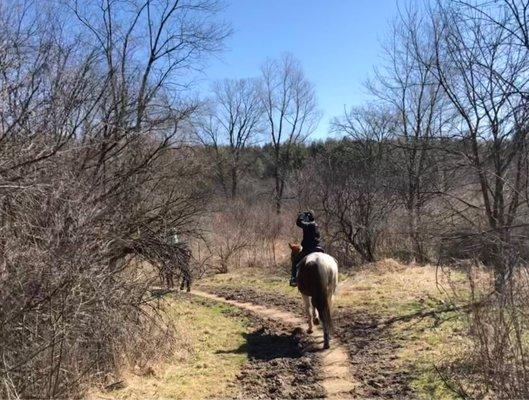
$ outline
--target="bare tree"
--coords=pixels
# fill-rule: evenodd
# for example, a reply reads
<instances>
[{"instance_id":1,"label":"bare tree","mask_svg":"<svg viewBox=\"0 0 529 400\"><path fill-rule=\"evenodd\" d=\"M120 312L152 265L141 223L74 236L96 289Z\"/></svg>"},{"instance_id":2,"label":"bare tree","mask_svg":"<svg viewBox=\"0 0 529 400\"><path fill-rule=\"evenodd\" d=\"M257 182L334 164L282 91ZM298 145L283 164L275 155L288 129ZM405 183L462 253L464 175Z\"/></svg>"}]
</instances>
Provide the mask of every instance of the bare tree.
<instances>
[{"instance_id":1,"label":"bare tree","mask_svg":"<svg viewBox=\"0 0 529 400\"><path fill-rule=\"evenodd\" d=\"M437 192L440 163L435 158L436 152L432 151L437 146L436 139L441 136L441 132L448 120L448 115L445 111L443 92L440 84L431 73L433 66L433 54L428 46L427 33L421 30L423 16L417 10L407 9L401 20L393 25L391 42L385 48L387 66L377 71L376 80L369 83L368 87L375 96L394 112L398 122L395 126L395 138L392 144L396 147L395 166L399 171L401 186L399 191L408 221L408 232L413 248L413 258L419 262L425 262L427 258L424 244L426 237L423 227L423 219L425 215L425 208L434 198ZM422 60L416 57L417 47L423 55Z\"/></svg>"},{"instance_id":2,"label":"bare tree","mask_svg":"<svg viewBox=\"0 0 529 400\"><path fill-rule=\"evenodd\" d=\"M214 153L217 175L226 196L237 197L240 177L243 166L243 154L246 147L252 144L260 133L262 128L263 109L258 90L259 82L255 79L241 79L239 80L227 80L216 82L213 86L213 96L211 100L210 109L199 123L199 138L206 145L211 147Z\"/></svg>"},{"instance_id":3,"label":"bare tree","mask_svg":"<svg viewBox=\"0 0 529 400\"><path fill-rule=\"evenodd\" d=\"M320 114L318 110L313 86L306 78L301 68L300 63L288 54L283 56L278 60L269 60L262 66L262 76L263 82L261 95L267 123L267 127L273 150L273 158L274 194L277 214L281 212L286 182L292 167L291 166L293 150L295 145L302 142L313 132L320 118Z\"/></svg>"},{"instance_id":4,"label":"bare tree","mask_svg":"<svg viewBox=\"0 0 529 400\"><path fill-rule=\"evenodd\" d=\"M465 199L459 199L472 207L480 209L487 224L486 235L491 246L495 248L496 258L492 260L496 271L496 289L501 290L516 263L518 250L514 247L513 227L519 223L521 198L527 179L527 100L525 94L527 82L526 75L528 65L526 51L515 42L510 32L480 17L476 11L454 2L450 5L439 5L433 14L431 23L433 34L431 45L435 52L434 63L432 71L459 118L452 123L451 136L463 144L460 155L474 173L476 186L479 190L481 202L469 202ZM484 231L476 224L476 230ZM423 53L418 53L424 62Z\"/></svg>"},{"instance_id":5,"label":"bare tree","mask_svg":"<svg viewBox=\"0 0 529 400\"><path fill-rule=\"evenodd\" d=\"M528 165L527 154L528 136L527 71L529 66L527 54L528 2L507 0L494 2L453 0L449 2L435 2L430 11L430 28L433 33L431 45L435 52L435 64L432 72L439 81L457 116L450 128L451 139L459 144L449 151L458 155L459 163L454 168L464 168L471 178L466 186L465 193L449 193L454 203L458 204L458 217L465 220L472 229L471 233L462 237L478 238L490 254L487 261L494 267L494 293L484 296L482 288L475 290L475 280L470 280L475 303L469 315L470 337L473 341L469 359L474 367L471 379L481 382L466 397L524 398L528 396L527 346L523 332L527 324L527 201Z\"/></svg>"},{"instance_id":6,"label":"bare tree","mask_svg":"<svg viewBox=\"0 0 529 400\"><path fill-rule=\"evenodd\" d=\"M396 204L395 190L392 186L393 176L391 172L391 148L388 142L395 128L395 120L392 114L382 109L365 107L351 110L333 121L333 131L347 135L347 139L332 149L317 163L314 192L318 197L324 218L330 226L329 230L337 230L339 239L353 247L364 261L371 262L376 260L380 234L384 231L390 213Z\"/></svg>"}]
</instances>

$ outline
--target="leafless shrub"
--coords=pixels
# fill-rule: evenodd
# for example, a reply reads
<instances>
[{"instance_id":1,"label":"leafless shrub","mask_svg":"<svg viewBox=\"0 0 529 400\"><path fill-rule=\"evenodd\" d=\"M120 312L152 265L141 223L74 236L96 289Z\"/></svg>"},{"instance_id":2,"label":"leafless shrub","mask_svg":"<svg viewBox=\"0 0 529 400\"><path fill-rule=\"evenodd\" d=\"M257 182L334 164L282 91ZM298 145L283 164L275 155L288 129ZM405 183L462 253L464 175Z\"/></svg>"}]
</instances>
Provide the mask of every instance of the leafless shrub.
<instances>
[{"instance_id":1,"label":"leafless shrub","mask_svg":"<svg viewBox=\"0 0 529 400\"><path fill-rule=\"evenodd\" d=\"M295 219L295 213L278 215L274 206L267 201L252 203L241 199L227 203L213 213L205 225L208 233L203 246L202 257L208 270L225 274L233 268L245 267L256 268L264 270L275 270L284 266L290 258L288 243L297 240L301 240L300 233L291 229L291 221Z\"/></svg>"},{"instance_id":2,"label":"leafless shrub","mask_svg":"<svg viewBox=\"0 0 529 400\"><path fill-rule=\"evenodd\" d=\"M525 398L529 396L527 384L529 378L528 361L528 344L526 338L529 291L527 271L525 268L516 273L516 278L510 280L504 293L495 295L484 305L479 304L473 308L470 317L470 330L475 346L472 350L472 364L478 377L482 383L482 388L493 393L496 398L508 399L515 398Z\"/></svg>"},{"instance_id":3,"label":"leafless shrub","mask_svg":"<svg viewBox=\"0 0 529 400\"><path fill-rule=\"evenodd\" d=\"M221 212L215 213L211 225L212 229L216 231L221 227L222 233L215 235L212 245L212 252L217 257L219 265L217 271L221 273L228 272L230 265L238 266L240 259L241 253L252 245L252 238L249 234L250 224L251 222L245 212L245 210L240 208L238 204L232 204L230 208Z\"/></svg>"},{"instance_id":4,"label":"leafless shrub","mask_svg":"<svg viewBox=\"0 0 529 400\"><path fill-rule=\"evenodd\" d=\"M310 180L312 193L321 207L322 221L326 223L328 232L334 229L335 233L330 237L337 237L343 245L352 247L365 262L375 261L381 232L385 229L385 225L389 214L396 205L394 189L391 184L390 158L391 150L387 142L394 125L391 114L387 114L382 110L364 108L352 110L341 119L334 120L334 130L347 134L350 138L339 144L319 161Z\"/></svg>"},{"instance_id":5,"label":"leafless shrub","mask_svg":"<svg viewBox=\"0 0 529 400\"><path fill-rule=\"evenodd\" d=\"M125 354L138 355L146 334L169 335L147 292L153 282L149 274L134 273L139 257L156 262L175 260L176 253L166 245L167 230L172 227L191 236L196 228L194 222L203 209L203 186L200 181L200 164L188 159L190 149L185 148L183 131L197 105L170 91L186 71L195 67L202 56L217 48L226 32L222 26L207 22L216 5L213 1L183 2L148 1L139 3L105 1L98 3L73 1L47 4L41 14L38 3L0 4L0 138L0 261L1 269L0 292L0 397L8 399L33 397L60 398L80 396L85 383L117 372ZM148 346L141 351L148 357L161 350ZM153 336L151 343L163 343Z\"/></svg>"},{"instance_id":6,"label":"leafless shrub","mask_svg":"<svg viewBox=\"0 0 529 400\"><path fill-rule=\"evenodd\" d=\"M296 217L295 210L284 210L282 214L277 214L276 210L270 203L266 204L255 204L250 207L249 213L251 217L252 224L251 228L252 244L252 248L249 260L249 264L258 267L275 270L279 267L286 265L290 259L290 251L287 244L293 241L301 241L301 233L293 223Z\"/></svg>"},{"instance_id":7,"label":"leafless shrub","mask_svg":"<svg viewBox=\"0 0 529 400\"><path fill-rule=\"evenodd\" d=\"M526 337L527 323L528 279L526 267L518 269L514 276L506 284L505 291L499 293L494 290L495 282L493 273L476 260L465 260L451 265L445 268L457 268L466 274L467 279L464 283L460 279L448 281L453 299L455 303L465 305L464 313L460 315L468 325L468 347L452 362L441 365L437 368L440 375L450 388L460 396L466 398L493 398L506 399L527 397L527 342Z\"/></svg>"}]
</instances>

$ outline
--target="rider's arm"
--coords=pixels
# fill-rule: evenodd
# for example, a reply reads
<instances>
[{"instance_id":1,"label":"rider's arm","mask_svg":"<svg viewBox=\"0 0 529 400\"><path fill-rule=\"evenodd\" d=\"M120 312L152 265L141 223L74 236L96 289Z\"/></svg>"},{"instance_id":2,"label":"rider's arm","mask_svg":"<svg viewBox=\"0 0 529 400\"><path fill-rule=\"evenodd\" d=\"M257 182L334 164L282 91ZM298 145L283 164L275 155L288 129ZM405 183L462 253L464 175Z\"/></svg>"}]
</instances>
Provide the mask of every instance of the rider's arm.
<instances>
[{"instance_id":1,"label":"rider's arm","mask_svg":"<svg viewBox=\"0 0 529 400\"><path fill-rule=\"evenodd\" d=\"M301 228L303 228L305 226L306 222L304 220L304 215L303 213L299 213L296 221L296 225Z\"/></svg>"}]
</instances>

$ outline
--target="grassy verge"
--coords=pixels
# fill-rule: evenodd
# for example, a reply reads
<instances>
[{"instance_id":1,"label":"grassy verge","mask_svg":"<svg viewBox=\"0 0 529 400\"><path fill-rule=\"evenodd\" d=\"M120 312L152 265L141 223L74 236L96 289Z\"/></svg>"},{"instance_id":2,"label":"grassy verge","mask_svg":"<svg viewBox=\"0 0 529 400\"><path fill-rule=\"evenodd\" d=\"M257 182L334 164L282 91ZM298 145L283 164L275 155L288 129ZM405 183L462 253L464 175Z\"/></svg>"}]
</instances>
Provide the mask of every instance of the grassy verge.
<instances>
[{"instance_id":1,"label":"grassy verge","mask_svg":"<svg viewBox=\"0 0 529 400\"><path fill-rule=\"evenodd\" d=\"M176 329L176 338L174 352L161 364L153 366L152 373L147 376L139 376L132 372L125 372L122 377L126 386L122 389L106 393L96 393L89 397L93 399L183 399L196 400L208 398L228 397L234 389L233 381L247 359L247 354L237 351L245 342L243 335L249 331L249 321L243 317L235 316L230 306L216 303L210 303L195 299L178 297L167 299L167 317L174 321Z\"/></svg>"},{"instance_id":2,"label":"grassy verge","mask_svg":"<svg viewBox=\"0 0 529 400\"><path fill-rule=\"evenodd\" d=\"M454 386L445 370L448 366L459 364L467 351L469 343L466 337L466 322L462 314L454 312L448 312L438 316L436 320L429 318L419 321L397 324L392 329L394 336L405 344L398 353L399 361L413 366L413 374L411 382L411 386L421 399L434 399L446 400L460 398L450 387Z\"/></svg>"},{"instance_id":3,"label":"grassy verge","mask_svg":"<svg viewBox=\"0 0 529 400\"><path fill-rule=\"evenodd\" d=\"M391 337L401 345L397 355L397 362L410 366L413 371L410 384L417 396L422 399L434 399L449 400L459 398L448 386L445 378L442 374L444 366L456 363L463 357L468 347L466 336L466 324L464 315L459 312L444 312L422 318L421 313L442 309L454 300L454 287L457 292L457 298L461 301L466 298L463 274L453 270L440 270L433 266L414 266L404 265L392 260L384 260L374 265L368 266L346 280L342 285L342 290L337 300L338 305L344 307L353 307L360 312L365 312L378 315L383 319L403 317L417 314L417 316L394 323L390 327Z\"/></svg>"}]
</instances>

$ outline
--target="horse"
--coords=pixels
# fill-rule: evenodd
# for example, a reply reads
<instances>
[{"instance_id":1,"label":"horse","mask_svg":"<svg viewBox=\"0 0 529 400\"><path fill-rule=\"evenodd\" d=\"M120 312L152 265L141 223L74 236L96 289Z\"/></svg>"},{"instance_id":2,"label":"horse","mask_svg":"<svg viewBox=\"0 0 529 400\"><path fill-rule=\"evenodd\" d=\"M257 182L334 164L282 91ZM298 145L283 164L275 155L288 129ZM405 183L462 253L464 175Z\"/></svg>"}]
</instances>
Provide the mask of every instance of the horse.
<instances>
[{"instance_id":1,"label":"horse","mask_svg":"<svg viewBox=\"0 0 529 400\"><path fill-rule=\"evenodd\" d=\"M171 289L175 287L174 276L177 275L177 279L181 279L180 289L182 292L185 288L188 293L191 289L192 277L190 265L191 251L185 242L171 246L174 253L169 261L162 261L159 267L159 271L162 284L165 283L167 289Z\"/></svg>"},{"instance_id":2,"label":"horse","mask_svg":"<svg viewBox=\"0 0 529 400\"><path fill-rule=\"evenodd\" d=\"M308 255L297 263L297 285L303 299L305 312L308 320L308 333L312 333L313 329L313 324L319 323L315 310L321 319L324 335L324 349L330 348L330 336L333 330L332 313L332 302L338 283L338 265L336 260L331 256L325 253L316 252ZM302 249L299 245L289 244L292 262L296 261Z\"/></svg>"}]
</instances>

